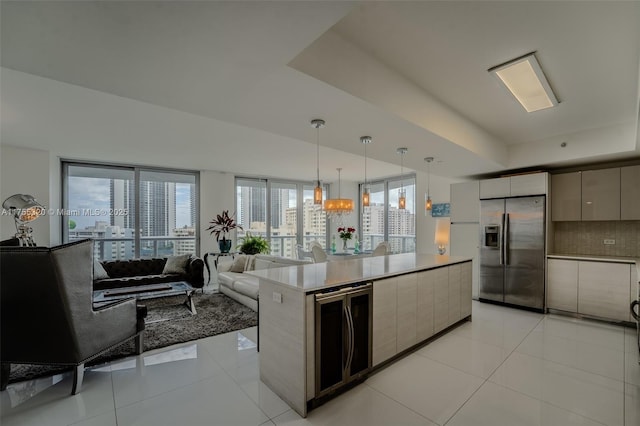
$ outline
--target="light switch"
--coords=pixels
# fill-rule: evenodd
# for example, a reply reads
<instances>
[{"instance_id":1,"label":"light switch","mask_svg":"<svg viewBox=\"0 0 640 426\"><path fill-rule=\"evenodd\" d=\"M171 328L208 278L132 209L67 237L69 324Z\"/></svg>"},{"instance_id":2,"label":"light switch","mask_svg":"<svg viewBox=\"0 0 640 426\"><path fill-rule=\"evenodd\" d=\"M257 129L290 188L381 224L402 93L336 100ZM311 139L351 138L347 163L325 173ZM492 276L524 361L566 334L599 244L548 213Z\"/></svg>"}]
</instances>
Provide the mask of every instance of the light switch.
<instances>
[{"instance_id":1,"label":"light switch","mask_svg":"<svg viewBox=\"0 0 640 426\"><path fill-rule=\"evenodd\" d=\"M616 240L614 239L604 239L604 244L607 245L615 245Z\"/></svg>"},{"instance_id":2,"label":"light switch","mask_svg":"<svg viewBox=\"0 0 640 426\"><path fill-rule=\"evenodd\" d=\"M282 294L277 292L273 292L272 298L273 296L273 301L277 303L282 303Z\"/></svg>"}]
</instances>

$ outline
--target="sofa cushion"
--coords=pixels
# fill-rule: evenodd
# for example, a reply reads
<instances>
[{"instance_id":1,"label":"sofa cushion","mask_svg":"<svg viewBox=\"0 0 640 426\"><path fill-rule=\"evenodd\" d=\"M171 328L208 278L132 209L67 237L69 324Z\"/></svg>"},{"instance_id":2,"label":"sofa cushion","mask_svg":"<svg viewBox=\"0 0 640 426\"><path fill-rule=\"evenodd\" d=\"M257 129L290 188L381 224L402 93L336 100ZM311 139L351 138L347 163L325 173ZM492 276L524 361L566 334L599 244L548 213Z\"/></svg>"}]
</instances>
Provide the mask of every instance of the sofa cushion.
<instances>
[{"instance_id":1,"label":"sofa cushion","mask_svg":"<svg viewBox=\"0 0 640 426\"><path fill-rule=\"evenodd\" d=\"M245 277L242 273L229 272L225 272L223 273L219 273L218 276L218 282L220 285L224 285L230 288L233 288L233 285L234 281L241 279Z\"/></svg>"},{"instance_id":2,"label":"sofa cushion","mask_svg":"<svg viewBox=\"0 0 640 426\"><path fill-rule=\"evenodd\" d=\"M106 279L110 278L106 271L100 262L96 259L94 259L93 268L93 279L95 280L99 280Z\"/></svg>"},{"instance_id":3,"label":"sofa cushion","mask_svg":"<svg viewBox=\"0 0 640 426\"><path fill-rule=\"evenodd\" d=\"M247 261L247 256L241 254L236 257L233 262L229 270L229 272L240 273L244 272Z\"/></svg>"},{"instance_id":4,"label":"sofa cushion","mask_svg":"<svg viewBox=\"0 0 640 426\"><path fill-rule=\"evenodd\" d=\"M241 294L243 294L253 299L257 300L258 296L259 288L259 282L258 278L254 277L247 277L235 281L233 284L233 290Z\"/></svg>"},{"instance_id":5,"label":"sofa cushion","mask_svg":"<svg viewBox=\"0 0 640 426\"><path fill-rule=\"evenodd\" d=\"M270 260L263 259L259 258L255 258L253 270L262 270L271 268L274 262Z\"/></svg>"},{"instance_id":6,"label":"sofa cushion","mask_svg":"<svg viewBox=\"0 0 640 426\"><path fill-rule=\"evenodd\" d=\"M149 275L130 277L126 277L112 278L94 281L94 290L103 290L124 287L128 287L152 284L182 281L182 276L175 274L159 274L155 275Z\"/></svg>"},{"instance_id":7,"label":"sofa cushion","mask_svg":"<svg viewBox=\"0 0 640 426\"><path fill-rule=\"evenodd\" d=\"M191 256L189 253L184 255L176 256L169 256L164 266L162 273L165 274L186 274L187 272L186 268Z\"/></svg>"},{"instance_id":8,"label":"sofa cushion","mask_svg":"<svg viewBox=\"0 0 640 426\"><path fill-rule=\"evenodd\" d=\"M102 264L110 278L133 277L143 275L155 275L162 274L166 260L162 258L156 258L152 259L137 259L125 260L103 261Z\"/></svg>"}]
</instances>

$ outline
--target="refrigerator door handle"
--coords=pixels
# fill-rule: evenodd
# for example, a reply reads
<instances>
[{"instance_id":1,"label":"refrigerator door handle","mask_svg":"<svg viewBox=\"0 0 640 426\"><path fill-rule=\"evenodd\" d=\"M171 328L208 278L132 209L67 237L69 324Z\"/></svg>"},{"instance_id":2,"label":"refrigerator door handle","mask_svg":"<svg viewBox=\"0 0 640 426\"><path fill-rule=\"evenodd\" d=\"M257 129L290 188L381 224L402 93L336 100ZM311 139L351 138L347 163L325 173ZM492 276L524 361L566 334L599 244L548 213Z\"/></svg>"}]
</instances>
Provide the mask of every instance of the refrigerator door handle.
<instances>
[{"instance_id":1,"label":"refrigerator door handle","mask_svg":"<svg viewBox=\"0 0 640 426\"><path fill-rule=\"evenodd\" d=\"M505 264L504 257L504 246L503 241L498 241L499 247L499 262L500 266ZM501 216L501 226L500 228L502 232L502 235L499 235L499 239L502 240L504 239L505 221L505 216L504 212Z\"/></svg>"},{"instance_id":2,"label":"refrigerator door handle","mask_svg":"<svg viewBox=\"0 0 640 426\"><path fill-rule=\"evenodd\" d=\"M503 246L502 248L504 265L509 265L509 243L510 223L509 214L503 214L504 219Z\"/></svg>"}]
</instances>

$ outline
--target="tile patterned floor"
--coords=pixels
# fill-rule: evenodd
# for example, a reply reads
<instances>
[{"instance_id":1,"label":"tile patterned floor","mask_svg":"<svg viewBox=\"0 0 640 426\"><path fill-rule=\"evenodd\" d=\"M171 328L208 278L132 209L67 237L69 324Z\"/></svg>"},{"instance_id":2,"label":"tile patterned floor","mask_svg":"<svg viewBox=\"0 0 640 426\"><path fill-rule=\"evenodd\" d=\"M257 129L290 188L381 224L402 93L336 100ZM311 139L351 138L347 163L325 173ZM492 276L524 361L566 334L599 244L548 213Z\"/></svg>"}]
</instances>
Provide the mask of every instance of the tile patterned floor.
<instances>
[{"instance_id":1,"label":"tile patterned floor","mask_svg":"<svg viewBox=\"0 0 640 426\"><path fill-rule=\"evenodd\" d=\"M253 328L149 352L87 370L81 394L70 397L71 377L67 374L12 385L0 395L0 422L3 426L24 425L130 426L271 425L430 425L552 426L557 425L640 425L640 367L634 329L550 315L544 315L473 302L473 322L465 324L376 374L358 386L311 412L305 420L301 418L259 380L258 357L255 344L257 329Z\"/></svg>"}]
</instances>

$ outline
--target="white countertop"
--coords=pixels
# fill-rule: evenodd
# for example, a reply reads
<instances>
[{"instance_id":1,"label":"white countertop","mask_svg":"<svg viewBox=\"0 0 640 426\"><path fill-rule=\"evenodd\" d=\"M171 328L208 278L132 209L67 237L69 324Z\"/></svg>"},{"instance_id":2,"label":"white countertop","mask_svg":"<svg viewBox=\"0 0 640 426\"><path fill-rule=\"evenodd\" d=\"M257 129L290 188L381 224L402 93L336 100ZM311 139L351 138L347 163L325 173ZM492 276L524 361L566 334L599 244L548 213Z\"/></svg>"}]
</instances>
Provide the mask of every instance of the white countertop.
<instances>
[{"instance_id":1,"label":"white countertop","mask_svg":"<svg viewBox=\"0 0 640 426\"><path fill-rule=\"evenodd\" d=\"M444 266L462 262L471 261L471 258L453 256L407 253L402 254L333 261L311 264L244 272L264 280L296 289L307 293L342 285L372 280Z\"/></svg>"}]
</instances>

